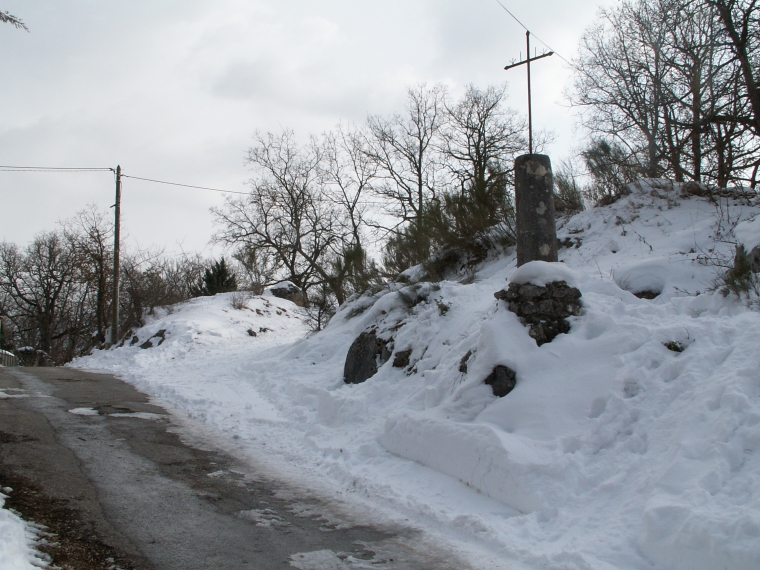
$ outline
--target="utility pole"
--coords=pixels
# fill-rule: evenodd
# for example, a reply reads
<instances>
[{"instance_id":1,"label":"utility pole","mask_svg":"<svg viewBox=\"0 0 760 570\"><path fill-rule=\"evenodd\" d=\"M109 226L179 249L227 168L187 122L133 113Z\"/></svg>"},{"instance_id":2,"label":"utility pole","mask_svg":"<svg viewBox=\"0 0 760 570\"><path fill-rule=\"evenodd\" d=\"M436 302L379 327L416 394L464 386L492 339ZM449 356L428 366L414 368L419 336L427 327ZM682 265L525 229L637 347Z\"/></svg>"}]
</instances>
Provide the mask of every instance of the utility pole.
<instances>
[{"instance_id":1,"label":"utility pole","mask_svg":"<svg viewBox=\"0 0 760 570\"><path fill-rule=\"evenodd\" d=\"M113 292L112 297L113 301L112 312L112 322L110 344L113 345L117 342L119 333L119 301L120 247L120 212L121 190L121 169L119 164L116 169L116 185L115 204L114 247L113 284Z\"/></svg>"},{"instance_id":2,"label":"utility pole","mask_svg":"<svg viewBox=\"0 0 760 570\"><path fill-rule=\"evenodd\" d=\"M529 154L533 154L532 120L532 103L531 80L531 61L535 61L553 55L552 51L546 52L538 56L531 58L530 53L530 32L526 30L526 37L527 57L525 61L513 62L505 67L504 70L508 70L525 64L527 67L527 81L528 103L529 137Z\"/></svg>"}]
</instances>

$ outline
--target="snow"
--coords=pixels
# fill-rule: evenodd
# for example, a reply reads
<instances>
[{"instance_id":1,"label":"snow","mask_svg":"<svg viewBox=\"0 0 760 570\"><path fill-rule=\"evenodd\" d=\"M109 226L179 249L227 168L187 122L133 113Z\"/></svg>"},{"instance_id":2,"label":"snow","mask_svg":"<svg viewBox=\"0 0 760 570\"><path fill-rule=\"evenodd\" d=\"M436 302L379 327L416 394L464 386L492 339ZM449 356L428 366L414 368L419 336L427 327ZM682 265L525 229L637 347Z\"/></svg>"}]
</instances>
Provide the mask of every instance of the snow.
<instances>
[{"instance_id":1,"label":"snow","mask_svg":"<svg viewBox=\"0 0 760 570\"><path fill-rule=\"evenodd\" d=\"M532 261L522 265L513 272L509 277L509 281L516 284L529 283L542 286L555 281L564 281L570 286L576 286L578 282L578 274L563 263L553 263L542 261Z\"/></svg>"},{"instance_id":2,"label":"snow","mask_svg":"<svg viewBox=\"0 0 760 570\"><path fill-rule=\"evenodd\" d=\"M300 570L373 570L378 567L378 561L368 561L356 558L347 553L336 553L331 550L320 550L316 551L295 554L291 556L290 566Z\"/></svg>"},{"instance_id":3,"label":"snow","mask_svg":"<svg viewBox=\"0 0 760 570\"><path fill-rule=\"evenodd\" d=\"M48 567L45 557L36 550L35 546L39 540L39 529L27 523L14 513L3 507L7 497L4 493L12 492L11 488L3 488L0 494L0 570L31 570L43 567Z\"/></svg>"},{"instance_id":4,"label":"snow","mask_svg":"<svg viewBox=\"0 0 760 570\"><path fill-rule=\"evenodd\" d=\"M68 410L68 412L75 415L90 416L96 416L100 414L97 410L90 408L82 407L80 408L76 408Z\"/></svg>"},{"instance_id":5,"label":"snow","mask_svg":"<svg viewBox=\"0 0 760 570\"><path fill-rule=\"evenodd\" d=\"M337 497L359 515L372 506L373 516L412 525L455 546L478 568L647 569L756 569L760 565L760 316L735 299L711 292L718 268L710 262L733 257L733 224L755 218L760 209L728 200L721 208L703 198L681 196L678 187L651 180L612 205L580 213L559 223L560 263L533 262L516 269L514 252L483 262L471 280L410 284L395 283L345 304L324 331L309 335L304 314L291 302L270 296L251 298L243 310L232 309L229 293L190 301L151 318L130 344L75 361L74 366L113 371L179 414L214 431L227 448ZM571 318L571 332L539 348L519 321L493 294L511 282L543 283L561 279L582 290L582 315ZM392 358L366 383L346 386L341 376L350 342L371 327L396 351L411 349L410 366L394 369ZM517 386L506 398L497 399L483 381L498 363L516 370ZM328 550L293 559L292 566L340 568L343 561ZM143 351L138 345L165 328L166 342ZM241 514L257 524L277 524L264 510ZM658 294L652 301L634 296L645 291Z\"/></svg>"},{"instance_id":6,"label":"snow","mask_svg":"<svg viewBox=\"0 0 760 570\"><path fill-rule=\"evenodd\" d=\"M292 281L285 280L278 283L269 287L268 290L272 291L279 290L286 290L299 289Z\"/></svg>"},{"instance_id":7,"label":"snow","mask_svg":"<svg viewBox=\"0 0 760 570\"><path fill-rule=\"evenodd\" d=\"M165 416L158 414L146 412L132 412L128 413L112 413L107 415L110 417L127 418L131 418L149 420L156 420L164 418Z\"/></svg>"},{"instance_id":8,"label":"snow","mask_svg":"<svg viewBox=\"0 0 760 570\"><path fill-rule=\"evenodd\" d=\"M755 220L740 222L734 229L734 235L736 236L738 243L744 246L745 251L749 252L756 247L760 246L760 217L753 219Z\"/></svg>"}]
</instances>

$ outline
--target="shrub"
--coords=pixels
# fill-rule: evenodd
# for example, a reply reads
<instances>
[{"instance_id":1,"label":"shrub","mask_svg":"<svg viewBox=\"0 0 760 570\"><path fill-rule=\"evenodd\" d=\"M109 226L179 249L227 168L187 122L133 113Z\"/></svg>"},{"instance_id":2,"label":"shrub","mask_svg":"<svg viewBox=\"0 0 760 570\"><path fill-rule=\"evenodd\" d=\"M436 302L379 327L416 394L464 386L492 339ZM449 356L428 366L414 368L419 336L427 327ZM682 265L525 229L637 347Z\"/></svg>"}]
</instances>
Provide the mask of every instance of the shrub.
<instances>
[{"instance_id":1,"label":"shrub","mask_svg":"<svg viewBox=\"0 0 760 570\"><path fill-rule=\"evenodd\" d=\"M570 214L584 210L583 190L578 180L578 175L572 163L568 162L561 162L554 174L554 205L556 214Z\"/></svg>"},{"instance_id":2,"label":"shrub","mask_svg":"<svg viewBox=\"0 0 760 570\"><path fill-rule=\"evenodd\" d=\"M247 303L250 298L250 293L242 291L236 291L231 295L230 300L230 304L233 309L237 310L241 310L247 308Z\"/></svg>"},{"instance_id":3,"label":"shrub","mask_svg":"<svg viewBox=\"0 0 760 570\"><path fill-rule=\"evenodd\" d=\"M739 299L745 299L752 308L760 308L760 275L754 272L746 252L742 246L739 246L733 265L729 266L718 278L718 289L726 296L730 294L736 295Z\"/></svg>"},{"instance_id":4,"label":"shrub","mask_svg":"<svg viewBox=\"0 0 760 570\"><path fill-rule=\"evenodd\" d=\"M237 279L235 275L226 263L225 259L222 257L220 261L214 262L212 266L205 269L204 275L199 285L200 294L204 296L212 296L218 293L232 292L237 290Z\"/></svg>"},{"instance_id":5,"label":"shrub","mask_svg":"<svg viewBox=\"0 0 760 570\"><path fill-rule=\"evenodd\" d=\"M617 143L602 140L594 140L589 147L581 153L587 170L592 182L583 191L583 196L597 205L609 205L628 192L627 186L641 177L643 171L634 156Z\"/></svg>"},{"instance_id":6,"label":"shrub","mask_svg":"<svg viewBox=\"0 0 760 570\"><path fill-rule=\"evenodd\" d=\"M425 263L429 272L435 278L440 278L445 270L464 257L473 262L482 261L490 248L515 244L514 222L515 218L515 208L512 193L508 190L505 176L493 176L493 183L485 185L474 185L462 191L443 192L441 196L430 201L421 219L410 222L386 242L383 263L386 275L393 276L417 264Z\"/></svg>"}]
</instances>

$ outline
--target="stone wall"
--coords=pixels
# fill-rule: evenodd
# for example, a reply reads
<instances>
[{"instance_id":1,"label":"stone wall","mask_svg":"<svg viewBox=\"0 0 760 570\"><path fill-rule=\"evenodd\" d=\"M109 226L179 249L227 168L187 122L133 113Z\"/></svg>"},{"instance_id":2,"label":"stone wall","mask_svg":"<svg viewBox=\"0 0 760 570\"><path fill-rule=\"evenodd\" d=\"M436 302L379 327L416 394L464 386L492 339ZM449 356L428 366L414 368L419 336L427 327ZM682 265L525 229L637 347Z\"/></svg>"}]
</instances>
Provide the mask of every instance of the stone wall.
<instances>
[{"instance_id":1,"label":"stone wall","mask_svg":"<svg viewBox=\"0 0 760 570\"><path fill-rule=\"evenodd\" d=\"M508 305L508 309L517 315L523 324L530 327L529 335L534 338L539 346L545 343L550 342L559 334L570 332L570 323L565 319L580 314L581 306L581 293L577 288L571 287L564 281L556 281L543 286L526 283L521 284L511 283L507 289L494 293L495 298L505 301Z\"/></svg>"}]
</instances>

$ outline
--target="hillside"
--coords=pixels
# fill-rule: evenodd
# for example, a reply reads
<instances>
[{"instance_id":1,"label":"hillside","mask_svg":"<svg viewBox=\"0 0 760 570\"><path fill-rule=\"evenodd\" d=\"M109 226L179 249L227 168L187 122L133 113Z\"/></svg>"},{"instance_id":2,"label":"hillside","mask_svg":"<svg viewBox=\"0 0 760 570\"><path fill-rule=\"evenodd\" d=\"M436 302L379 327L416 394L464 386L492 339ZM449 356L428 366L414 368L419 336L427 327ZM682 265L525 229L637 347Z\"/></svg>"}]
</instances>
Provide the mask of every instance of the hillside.
<instances>
[{"instance_id":1,"label":"hillside","mask_svg":"<svg viewBox=\"0 0 760 570\"><path fill-rule=\"evenodd\" d=\"M760 566L760 316L738 300L712 292L720 263L734 256L733 226L760 213L760 208L739 199L684 195L669 183L651 181L609 206L592 209L559 222L560 267L519 269L528 281L559 275L582 291L582 313L570 319L571 331L539 347L505 303L493 297L516 276L513 250L438 283L414 282L421 269L406 272L411 281L394 283L346 303L324 331L310 335L298 306L267 294L249 299L244 309L233 309L230 294L196 299L153 317L126 346L79 359L73 366L113 371L177 411L217 432L222 443L294 480L317 486L359 510L368 502L382 512L452 541L479 567L595 569L748 569ZM395 368L393 355L367 382L348 386L342 379L346 354L357 335L373 328L395 355L408 349L408 363ZM483 381L498 364L516 371L516 387L499 399Z\"/></svg>"}]
</instances>

